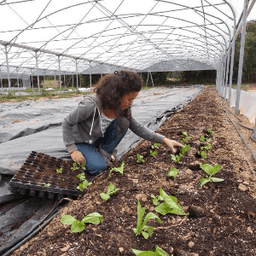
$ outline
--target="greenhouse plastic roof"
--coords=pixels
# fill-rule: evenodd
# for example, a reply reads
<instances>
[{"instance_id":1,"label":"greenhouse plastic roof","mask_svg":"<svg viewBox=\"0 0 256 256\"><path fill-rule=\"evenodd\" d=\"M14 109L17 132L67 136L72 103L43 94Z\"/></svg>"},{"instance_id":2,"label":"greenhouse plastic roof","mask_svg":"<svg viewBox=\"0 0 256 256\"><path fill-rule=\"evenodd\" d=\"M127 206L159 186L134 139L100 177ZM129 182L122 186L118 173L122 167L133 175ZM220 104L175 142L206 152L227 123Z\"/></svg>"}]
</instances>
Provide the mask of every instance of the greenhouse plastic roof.
<instances>
[{"instance_id":1,"label":"greenhouse plastic roof","mask_svg":"<svg viewBox=\"0 0 256 256\"><path fill-rule=\"evenodd\" d=\"M9 73L40 75L82 73L82 74L107 73L120 69L129 69L137 72L158 71L193 70L217 69L228 49L242 14L244 4L244 0L91 0L83 1L79 0L0 0L0 64L1 72L6 73L9 66Z\"/></svg>"}]
</instances>

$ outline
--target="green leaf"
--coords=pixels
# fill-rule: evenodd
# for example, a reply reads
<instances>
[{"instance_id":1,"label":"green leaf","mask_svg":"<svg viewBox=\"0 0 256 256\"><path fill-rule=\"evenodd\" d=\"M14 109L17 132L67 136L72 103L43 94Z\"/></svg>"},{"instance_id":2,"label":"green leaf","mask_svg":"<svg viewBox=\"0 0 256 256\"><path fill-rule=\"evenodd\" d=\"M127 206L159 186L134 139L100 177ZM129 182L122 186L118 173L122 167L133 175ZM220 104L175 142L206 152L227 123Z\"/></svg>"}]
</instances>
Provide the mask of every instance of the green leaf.
<instances>
[{"instance_id":1,"label":"green leaf","mask_svg":"<svg viewBox=\"0 0 256 256\"><path fill-rule=\"evenodd\" d=\"M107 201L110 197L110 195L105 193L100 193L101 198L105 201Z\"/></svg>"},{"instance_id":2,"label":"green leaf","mask_svg":"<svg viewBox=\"0 0 256 256\"><path fill-rule=\"evenodd\" d=\"M217 164L214 166L212 166L208 164L204 164L200 163L199 165L201 169L209 175L211 176L215 174L220 171L221 167L219 164Z\"/></svg>"},{"instance_id":3,"label":"green leaf","mask_svg":"<svg viewBox=\"0 0 256 256\"><path fill-rule=\"evenodd\" d=\"M152 149L159 148L157 147L161 144L159 143L155 143L152 145L151 146Z\"/></svg>"},{"instance_id":4,"label":"green leaf","mask_svg":"<svg viewBox=\"0 0 256 256\"><path fill-rule=\"evenodd\" d=\"M170 255L163 250L163 249L158 246L156 246L156 251L155 251L157 256L168 256Z\"/></svg>"},{"instance_id":5,"label":"green leaf","mask_svg":"<svg viewBox=\"0 0 256 256\"><path fill-rule=\"evenodd\" d=\"M136 155L137 157L137 163L145 163L145 159L144 161L143 156L137 153Z\"/></svg>"},{"instance_id":6,"label":"green leaf","mask_svg":"<svg viewBox=\"0 0 256 256\"><path fill-rule=\"evenodd\" d=\"M187 136L188 136L188 135L186 131L184 131L183 130L182 135Z\"/></svg>"},{"instance_id":7,"label":"green leaf","mask_svg":"<svg viewBox=\"0 0 256 256\"><path fill-rule=\"evenodd\" d=\"M182 156L186 153L188 152L188 150L192 147L189 145L183 145L185 146L181 148L180 151L180 152Z\"/></svg>"},{"instance_id":8,"label":"green leaf","mask_svg":"<svg viewBox=\"0 0 256 256\"><path fill-rule=\"evenodd\" d=\"M142 226L146 226L146 223L151 219L157 219L158 222L161 223L161 219L155 214L151 212L149 212L146 216L142 224Z\"/></svg>"},{"instance_id":9,"label":"green leaf","mask_svg":"<svg viewBox=\"0 0 256 256\"><path fill-rule=\"evenodd\" d=\"M205 152L201 152L201 156L205 159L207 158L207 156Z\"/></svg>"},{"instance_id":10,"label":"green leaf","mask_svg":"<svg viewBox=\"0 0 256 256\"><path fill-rule=\"evenodd\" d=\"M94 213L91 213L84 217L81 222L84 223L98 224L102 223L103 216L97 212L92 212Z\"/></svg>"},{"instance_id":11,"label":"green leaf","mask_svg":"<svg viewBox=\"0 0 256 256\"><path fill-rule=\"evenodd\" d=\"M201 179L200 180L200 186L202 187L208 183L212 181L208 178L203 178Z\"/></svg>"},{"instance_id":12,"label":"green leaf","mask_svg":"<svg viewBox=\"0 0 256 256\"><path fill-rule=\"evenodd\" d=\"M75 233L82 232L85 228L85 224L77 220L76 220L72 223L71 228L71 232Z\"/></svg>"},{"instance_id":13,"label":"green leaf","mask_svg":"<svg viewBox=\"0 0 256 256\"><path fill-rule=\"evenodd\" d=\"M168 177L173 177L174 179L175 180L176 180L176 176L179 172L179 170L175 168L172 168L168 171L167 176Z\"/></svg>"},{"instance_id":14,"label":"green leaf","mask_svg":"<svg viewBox=\"0 0 256 256\"><path fill-rule=\"evenodd\" d=\"M225 179L213 177L211 178L213 182L223 182L224 180Z\"/></svg>"},{"instance_id":15,"label":"green leaf","mask_svg":"<svg viewBox=\"0 0 256 256\"><path fill-rule=\"evenodd\" d=\"M122 176L124 171L125 162L123 161L120 167L117 168L117 167L112 168L109 173L109 177L111 177L111 173L114 171L115 171L121 174Z\"/></svg>"},{"instance_id":16,"label":"green leaf","mask_svg":"<svg viewBox=\"0 0 256 256\"><path fill-rule=\"evenodd\" d=\"M80 181L84 181L85 179L85 174L83 172L77 175L76 176Z\"/></svg>"},{"instance_id":17,"label":"green leaf","mask_svg":"<svg viewBox=\"0 0 256 256\"><path fill-rule=\"evenodd\" d=\"M157 153L157 150L152 151L151 149L150 151L150 155L154 157L156 157Z\"/></svg>"},{"instance_id":18,"label":"green leaf","mask_svg":"<svg viewBox=\"0 0 256 256\"><path fill-rule=\"evenodd\" d=\"M73 216L69 215L63 215L60 220L61 222L62 223L66 225L72 225L72 223L76 220Z\"/></svg>"},{"instance_id":19,"label":"green leaf","mask_svg":"<svg viewBox=\"0 0 256 256\"><path fill-rule=\"evenodd\" d=\"M161 203L157 208L156 206L155 211L160 213L164 215L168 213L171 213L179 215L188 215L188 213L185 213L181 206L177 204L177 199L176 197L172 197L168 196L162 188L160 188L159 191L160 196L162 196L164 201L164 203Z\"/></svg>"},{"instance_id":20,"label":"green leaf","mask_svg":"<svg viewBox=\"0 0 256 256\"><path fill-rule=\"evenodd\" d=\"M133 253L137 256L156 256L156 254L154 252L150 251L143 251L132 249Z\"/></svg>"},{"instance_id":21,"label":"green leaf","mask_svg":"<svg viewBox=\"0 0 256 256\"><path fill-rule=\"evenodd\" d=\"M203 136L201 136L200 139L201 142L204 142L205 141L205 137Z\"/></svg>"}]
</instances>

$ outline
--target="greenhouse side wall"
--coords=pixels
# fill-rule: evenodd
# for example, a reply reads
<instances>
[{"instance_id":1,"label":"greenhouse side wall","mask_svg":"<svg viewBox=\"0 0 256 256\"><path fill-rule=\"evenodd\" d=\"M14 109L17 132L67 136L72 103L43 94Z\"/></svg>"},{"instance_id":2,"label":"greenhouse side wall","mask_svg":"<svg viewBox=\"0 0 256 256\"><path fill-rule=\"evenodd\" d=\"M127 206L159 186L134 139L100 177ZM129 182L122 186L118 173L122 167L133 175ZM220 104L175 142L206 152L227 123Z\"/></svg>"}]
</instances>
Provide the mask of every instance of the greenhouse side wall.
<instances>
[{"instance_id":1,"label":"greenhouse side wall","mask_svg":"<svg viewBox=\"0 0 256 256\"><path fill-rule=\"evenodd\" d=\"M240 108L240 113L246 115L251 123L255 124L256 110L256 92L247 91L243 91L242 89L241 94L240 101L240 105L239 110ZM231 105L230 105L231 107L235 107L236 97L236 91L235 89L231 89L231 102L230 100ZM228 98L228 92L227 94L227 100Z\"/></svg>"}]
</instances>

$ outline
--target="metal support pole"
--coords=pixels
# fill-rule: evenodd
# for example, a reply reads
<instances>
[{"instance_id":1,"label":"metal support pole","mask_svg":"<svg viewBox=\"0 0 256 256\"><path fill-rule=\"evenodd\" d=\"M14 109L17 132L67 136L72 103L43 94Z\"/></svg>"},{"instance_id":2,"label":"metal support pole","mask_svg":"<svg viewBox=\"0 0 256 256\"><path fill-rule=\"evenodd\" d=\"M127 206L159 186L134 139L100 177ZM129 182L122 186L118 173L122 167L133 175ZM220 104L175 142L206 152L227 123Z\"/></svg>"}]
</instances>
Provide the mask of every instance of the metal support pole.
<instances>
[{"instance_id":1,"label":"metal support pole","mask_svg":"<svg viewBox=\"0 0 256 256\"><path fill-rule=\"evenodd\" d=\"M66 87L65 83L66 85L65 73L64 74L64 84L63 82L64 87Z\"/></svg>"},{"instance_id":2,"label":"metal support pole","mask_svg":"<svg viewBox=\"0 0 256 256\"><path fill-rule=\"evenodd\" d=\"M226 72L225 87L225 93L224 98L226 101L227 97L227 89L228 81L229 69L231 56L230 55L230 48L228 51L228 58L226 68Z\"/></svg>"},{"instance_id":3,"label":"metal support pole","mask_svg":"<svg viewBox=\"0 0 256 256\"><path fill-rule=\"evenodd\" d=\"M154 83L151 71L150 74L152 85L154 88Z\"/></svg>"},{"instance_id":4,"label":"metal support pole","mask_svg":"<svg viewBox=\"0 0 256 256\"><path fill-rule=\"evenodd\" d=\"M11 84L10 78L9 65L8 54L7 45L5 45L5 49L6 61L7 71L8 83L8 87L10 90Z\"/></svg>"},{"instance_id":5,"label":"metal support pole","mask_svg":"<svg viewBox=\"0 0 256 256\"><path fill-rule=\"evenodd\" d=\"M77 58L76 60L76 84L78 90L78 69Z\"/></svg>"},{"instance_id":6,"label":"metal support pole","mask_svg":"<svg viewBox=\"0 0 256 256\"><path fill-rule=\"evenodd\" d=\"M149 71L147 75L146 86L148 85L149 77Z\"/></svg>"},{"instance_id":7,"label":"metal support pole","mask_svg":"<svg viewBox=\"0 0 256 256\"><path fill-rule=\"evenodd\" d=\"M43 81L43 87L45 87L45 75L44 74L43 79L44 83Z\"/></svg>"},{"instance_id":8,"label":"metal support pole","mask_svg":"<svg viewBox=\"0 0 256 256\"><path fill-rule=\"evenodd\" d=\"M234 66L235 50L236 39L235 35L236 33L234 28L233 40L232 43L232 49L231 64L230 69L229 86L229 90L228 103L228 107L232 106L231 105L231 92L233 81L233 72Z\"/></svg>"},{"instance_id":9,"label":"metal support pole","mask_svg":"<svg viewBox=\"0 0 256 256\"><path fill-rule=\"evenodd\" d=\"M92 86L92 80L91 67L91 62L89 62L90 70L90 77L89 75L90 81L90 89Z\"/></svg>"},{"instance_id":10,"label":"metal support pole","mask_svg":"<svg viewBox=\"0 0 256 256\"><path fill-rule=\"evenodd\" d=\"M72 73L72 89L74 86L74 78Z\"/></svg>"},{"instance_id":11,"label":"metal support pole","mask_svg":"<svg viewBox=\"0 0 256 256\"><path fill-rule=\"evenodd\" d=\"M61 83L61 73L60 60L60 56L59 54L58 59L59 73L59 80L60 92L62 90Z\"/></svg>"},{"instance_id":12,"label":"metal support pole","mask_svg":"<svg viewBox=\"0 0 256 256\"><path fill-rule=\"evenodd\" d=\"M241 90L242 79L243 69L244 51L245 40L246 34L246 30L247 12L248 0L244 0L244 1L243 20L241 36L240 54L239 61L238 82L237 80L236 96L235 113L237 114L239 111L240 100Z\"/></svg>"},{"instance_id":13,"label":"metal support pole","mask_svg":"<svg viewBox=\"0 0 256 256\"><path fill-rule=\"evenodd\" d=\"M254 135L254 139L256 139L256 119L255 117L255 122Z\"/></svg>"},{"instance_id":14,"label":"metal support pole","mask_svg":"<svg viewBox=\"0 0 256 256\"><path fill-rule=\"evenodd\" d=\"M38 64L38 55L36 50L35 52L36 63L37 73L37 80L38 92L38 96L40 93L40 81L39 77Z\"/></svg>"},{"instance_id":15,"label":"metal support pole","mask_svg":"<svg viewBox=\"0 0 256 256\"><path fill-rule=\"evenodd\" d=\"M0 67L0 73L1 85L2 91L3 89L3 84L1 70L1 65Z\"/></svg>"}]
</instances>

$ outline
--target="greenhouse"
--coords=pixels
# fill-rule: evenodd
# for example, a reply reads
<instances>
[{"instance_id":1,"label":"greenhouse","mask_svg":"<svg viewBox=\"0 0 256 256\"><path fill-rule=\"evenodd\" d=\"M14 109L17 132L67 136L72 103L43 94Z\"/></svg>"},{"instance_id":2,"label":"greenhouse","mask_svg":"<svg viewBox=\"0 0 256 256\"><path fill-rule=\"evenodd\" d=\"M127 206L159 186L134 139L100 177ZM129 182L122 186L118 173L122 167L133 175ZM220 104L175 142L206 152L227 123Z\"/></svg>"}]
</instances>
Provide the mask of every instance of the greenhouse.
<instances>
[{"instance_id":1,"label":"greenhouse","mask_svg":"<svg viewBox=\"0 0 256 256\"><path fill-rule=\"evenodd\" d=\"M255 0L62 0L0 0L0 99L12 95L21 95L23 90L29 89L29 95L38 95L38 99L0 101L0 255L92 255L146 255L185 256L256 255L255 235L256 211L256 91L246 91L242 89L247 24L251 13L256 13ZM91 176L88 157L82 165L74 159L63 143L65 125L74 130L73 122L81 123L78 108L92 98L95 105L93 115L86 118L92 121L89 135L93 136L93 125L97 118L107 121L114 120L102 112L102 116L97 117L100 105L92 96L93 77L104 79L108 74L120 78L127 71L144 83L132 100L132 116L127 119L130 128L115 148L105 171ZM171 73L189 71L214 71L214 86L190 84L155 86L152 73ZM45 81L54 78L53 87L57 84L59 94L72 83L71 98L61 98L54 95L44 99ZM88 77L86 88L81 88L82 76ZM83 144L91 144L91 140L84 140ZM235 68L235 54L239 57ZM101 155L101 144L96 150ZM102 132L103 123L99 120ZM75 87L77 95L72 94ZM235 45L239 39L239 48ZM132 117L140 123L136 124ZM148 134L140 136L144 132Z\"/></svg>"}]
</instances>

